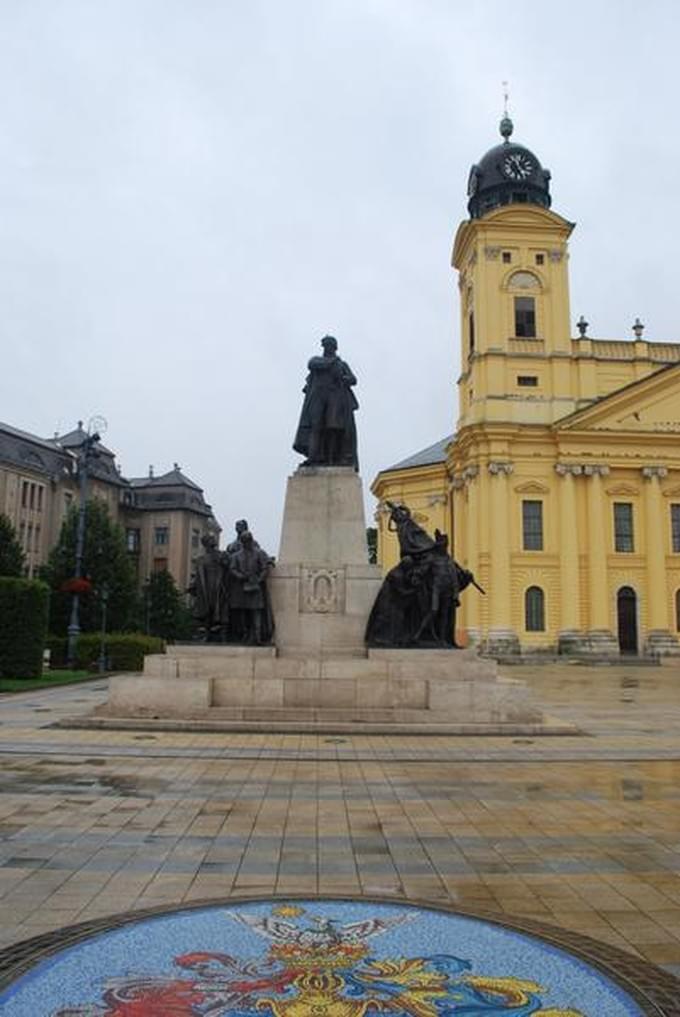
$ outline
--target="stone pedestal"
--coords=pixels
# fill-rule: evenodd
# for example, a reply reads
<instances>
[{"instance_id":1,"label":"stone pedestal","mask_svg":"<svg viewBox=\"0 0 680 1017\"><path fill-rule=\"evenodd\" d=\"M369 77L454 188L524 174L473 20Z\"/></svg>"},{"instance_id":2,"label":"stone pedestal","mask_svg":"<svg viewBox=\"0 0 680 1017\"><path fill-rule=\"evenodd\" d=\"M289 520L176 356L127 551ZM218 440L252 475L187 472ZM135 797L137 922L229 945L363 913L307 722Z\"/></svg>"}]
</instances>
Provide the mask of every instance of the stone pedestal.
<instances>
[{"instance_id":1,"label":"stone pedestal","mask_svg":"<svg viewBox=\"0 0 680 1017\"><path fill-rule=\"evenodd\" d=\"M676 637L667 630L653 630L648 632L645 642L644 651L646 655L655 656L674 656L680 654L680 645Z\"/></svg>"},{"instance_id":2,"label":"stone pedestal","mask_svg":"<svg viewBox=\"0 0 680 1017\"><path fill-rule=\"evenodd\" d=\"M367 619L382 581L380 567L368 564L365 517L361 479L351 467L315 467L300 469L288 479L279 556L269 582L276 627L276 645L280 656L364 656L364 636Z\"/></svg>"},{"instance_id":3,"label":"stone pedestal","mask_svg":"<svg viewBox=\"0 0 680 1017\"><path fill-rule=\"evenodd\" d=\"M584 654L591 654L597 656L620 656L620 650L618 641L610 630L606 629L594 629L585 633L585 636L581 652Z\"/></svg>"},{"instance_id":4,"label":"stone pedestal","mask_svg":"<svg viewBox=\"0 0 680 1017\"><path fill-rule=\"evenodd\" d=\"M189 729L229 730L409 732L428 733L572 733L572 726L547 723L524 682L498 677L496 661L479 657L473 650L370 649L360 657L280 656L274 648L197 645L169 646L166 654L146 656L144 674L111 677L108 704L96 711L98 722L104 726L131 726L157 721Z\"/></svg>"},{"instance_id":5,"label":"stone pedestal","mask_svg":"<svg viewBox=\"0 0 680 1017\"><path fill-rule=\"evenodd\" d=\"M498 657L515 656L520 654L520 645L518 637L514 630L508 629L491 629L488 634L485 646L485 652L491 656Z\"/></svg>"},{"instance_id":6,"label":"stone pedestal","mask_svg":"<svg viewBox=\"0 0 680 1017\"><path fill-rule=\"evenodd\" d=\"M583 653L584 641L585 637L582 631L574 629L560 631L558 637L558 653L565 656Z\"/></svg>"}]
</instances>

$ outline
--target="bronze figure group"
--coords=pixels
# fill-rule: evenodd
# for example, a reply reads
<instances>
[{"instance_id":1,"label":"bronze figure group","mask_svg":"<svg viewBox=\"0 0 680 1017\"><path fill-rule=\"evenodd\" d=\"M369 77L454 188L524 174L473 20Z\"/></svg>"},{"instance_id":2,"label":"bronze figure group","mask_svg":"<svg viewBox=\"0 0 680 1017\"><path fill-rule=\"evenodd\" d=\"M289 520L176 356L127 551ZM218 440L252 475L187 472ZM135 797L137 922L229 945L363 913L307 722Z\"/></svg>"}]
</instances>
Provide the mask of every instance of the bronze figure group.
<instances>
[{"instance_id":1,"label":"bronze figure group","mask_svg":"<svg viewBox=\"0 0 680 1017\"><path fill-rule=\"evenodd\" d=\"M209 533L202 538L204 553L194 562L194 574L188 592L193 596L193 611L198 627L199 638L206 642L227 642L249 645L266 645L271 643L274 630L273 616L266 581L274 561L254 539L245 520L236 522L236 538L223 553L218 549L217 538Z\"/></svg>"},{"instance_id":2,"label":"bronze figure group","mask_svg":"<svg viewBox=\"0 0 680 1017\"><path fill-rule=\"evenodd\" d=\"M408 507L387 502L390 512L388 528L397 534L400 551L400 561L386 576L369 617L366 633L367 646L403 647L458 648L455 639L455 616L460 594L471 583L483 593L470 571L461 567L448 553L448 537L436 529L434 540L416 523Z\"/></svg>"}]
</instances>

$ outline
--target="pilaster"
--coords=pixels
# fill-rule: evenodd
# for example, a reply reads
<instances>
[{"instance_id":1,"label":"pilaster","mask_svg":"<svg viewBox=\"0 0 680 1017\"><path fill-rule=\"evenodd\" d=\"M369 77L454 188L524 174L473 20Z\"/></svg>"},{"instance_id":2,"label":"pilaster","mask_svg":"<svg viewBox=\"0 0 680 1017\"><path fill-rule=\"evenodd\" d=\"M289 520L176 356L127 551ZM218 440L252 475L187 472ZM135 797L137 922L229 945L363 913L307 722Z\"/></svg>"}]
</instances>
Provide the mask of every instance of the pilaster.
<instances>
[{"instance_id":1,"label":"pilaster","mask_svg":"<svg viewBox=\"0 0 680 1017\"><path fill-rule=\"evenodd\" d=\"M562 478L559 484L560 567L561 613L558 637L558 651L564 654L582 652L584 645L584 636L581 626L581 613L578 553L579 553L576 521L576 506L575 477L583 474L583 466L576 464L556 463L555 472Z\"/></svg>"},{"instance_id":2,"label":"pilaster","mask_svg":"<svg viewBox=\"0 0 680 1017\"><path fill-rule=\"evenodd\" d=\"M487 652L496 655L516 654L520 652L519 639L512 628L511 613L509 523L509 478L513 471L513 464L507 461L489 461L487 469L490 477L489 492L490 506L488 543L490 555L490 588L489 593L491 600L490 623L487 639Z\"/></svg>"},{"instance_id":3,"label":"pilaster","mask_svg":"<svg viewBox=\"0 0 680 1017\"><path fill-rule=\"evenodd\" d=\"M666 586L663 519L664 509L660 484L661 479L667 475L667 467L650 465L642 468L641 472L644 479L645 543L647 611L647 630L645 644L645 653L658 655L677 654L680 650L677 639L671 634L669 626L669 609Z\"/></svg>"},{"instance_id":4,"label":"pilaster","mask_svg":"<svg viewBox=\"0 0 680 1017\"><path fill-rule=\"evenodd\" d=\"M466 567L476 575L479 571L478 551L479 543L479 468L475 465L469 465L463 471L461 478L465 486L467 494L466 525ZM464 599L464 613L468 645L475 645L479 643L481 637L479 592L471 589Z\"/></svg>"},{"instance_id":5,"label":"pilaster","mask_svg":"<svg viewBox=\"0 0 680 1017\"><path fill-rule=\"evenodd\" d=\"M602 477L609 474L609 465L588 464L583 467L583 473L587 479L588 558L588 607L589 627L586 637L585 651L595 654L619 655L619 645L610 628L610 612L607 582L607 550L608 544L604 521L604 506L602 484Z\"/></svg>"}]
</instances>

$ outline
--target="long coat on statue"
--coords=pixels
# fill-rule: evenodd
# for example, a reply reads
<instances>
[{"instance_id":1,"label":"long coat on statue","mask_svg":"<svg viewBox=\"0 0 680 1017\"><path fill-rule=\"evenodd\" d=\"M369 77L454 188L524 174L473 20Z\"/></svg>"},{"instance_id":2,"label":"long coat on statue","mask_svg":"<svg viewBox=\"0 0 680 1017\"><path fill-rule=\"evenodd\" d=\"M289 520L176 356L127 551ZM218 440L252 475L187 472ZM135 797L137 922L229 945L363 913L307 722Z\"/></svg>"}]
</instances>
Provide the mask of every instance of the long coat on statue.
<instances>
[{"instance_id":1,"label":"long coat on statue","mask_svg":"<svg viewBox=\"0 0 680 1017\"><path fill-rule=\"evenodd\" d=\"M294 450L307 457L311 464L348 465L358 469L357 441L354 412L359 406L351 387L356 383L356 378L347 364L336 355L312 357L308 364L309 373L303 391L305 395L298 427L293 445ZM341 436L333 458L329 459L327 440L330 433Z\"/></svg>"}]
</instances>

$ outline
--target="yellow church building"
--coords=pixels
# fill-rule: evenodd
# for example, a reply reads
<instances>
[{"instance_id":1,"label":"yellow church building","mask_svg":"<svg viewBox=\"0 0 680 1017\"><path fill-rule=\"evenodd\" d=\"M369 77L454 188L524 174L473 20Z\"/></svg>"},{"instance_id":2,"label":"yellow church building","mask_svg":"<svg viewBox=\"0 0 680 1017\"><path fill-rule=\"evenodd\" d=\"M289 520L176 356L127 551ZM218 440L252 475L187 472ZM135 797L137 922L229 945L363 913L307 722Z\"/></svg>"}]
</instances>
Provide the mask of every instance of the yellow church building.
<instances>
[{"instance_id":1,"label":"yellow church building","mask_svg":"<svg viewBox=\"0 0 680 1017\"><path fill-rule=\"evenodd\" d=\"M405 503L430 533L437 527L452 536L453 553L487 591L485 598L472 588L465 592L456 622L460 639L494 654L542 651L601 654L663 654L680 652L680 344L643 341L643 325L636 320L632 339L591 339L582 318L571 336L567 245L574 225L551 209L550 174L529 149L512 141L513 126L506 114L500 124L503 140L470 169L468 217L457 229L452 257L460 294L461 356L456 433L379 473L372 486L377 502L379 560L386 571L398 561L396 538L388 529L386 500Z\"/></svg>"}]
</instances>

